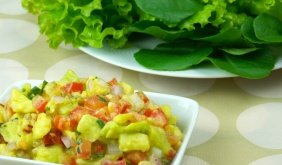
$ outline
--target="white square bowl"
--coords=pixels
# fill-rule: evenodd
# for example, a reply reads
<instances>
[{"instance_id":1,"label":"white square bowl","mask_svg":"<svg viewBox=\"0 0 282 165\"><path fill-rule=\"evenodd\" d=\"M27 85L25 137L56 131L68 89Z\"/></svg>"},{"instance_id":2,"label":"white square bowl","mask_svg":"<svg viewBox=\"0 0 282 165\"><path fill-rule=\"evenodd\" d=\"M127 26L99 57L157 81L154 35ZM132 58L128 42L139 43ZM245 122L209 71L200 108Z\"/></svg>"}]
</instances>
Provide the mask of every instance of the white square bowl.
<instances>
[{"instance_id":1,"label":"white square bowl","mask_svg":"<svg viewBox=\"0 0 282 165\"><path fill-rule=\"evenodd\" d=\"M172 112L177 118L177 125L181 130L183 132L184 136L181 146L177 152L177 153L173 160L171 165L180 165L181 162L184 155L193 130L198 116L199 106L197 102L191 99L183 97L165 94L149 92L145 92L146 96L147 95L151 101L152 100L159 105L168 105L172 107ZM54 163L50 163L32 160L7 156L0 155L0 164L3 165L54 165ZM33 86L37 86L44 81L42 80L23 80L15 83L9 86L3 93L0 97L0 103L5 103L9 99L11 92L12 88L21 88L24 83L29 83Z\"/></svg>"}]
</instances>

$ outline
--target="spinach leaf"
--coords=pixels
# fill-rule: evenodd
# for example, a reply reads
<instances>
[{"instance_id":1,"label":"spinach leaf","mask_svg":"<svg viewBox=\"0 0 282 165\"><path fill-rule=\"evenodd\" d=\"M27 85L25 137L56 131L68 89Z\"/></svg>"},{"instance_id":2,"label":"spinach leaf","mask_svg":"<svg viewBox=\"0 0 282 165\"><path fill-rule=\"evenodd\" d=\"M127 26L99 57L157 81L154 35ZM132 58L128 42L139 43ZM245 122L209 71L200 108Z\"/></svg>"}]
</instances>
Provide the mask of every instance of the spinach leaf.
<instances>
[{"instance_id":1,"label":"spinach leaf","mask_svg":"<svg viewBox=\"0 0 282 165\"><path fill-rule=\"evenodd\" d=\"M262 49L255 51L247 54L243 56L235 56L227 54L223 54L219 55L219 54L207 58L217 67L245 78L254 79L264 78L265 77L269 75L274 66L275 60L275 58L273 54L270 50L266 49Z\"/></svg>"},{"instance_id":2,"label":"spinach leaf","mask_svg":"<svg viewBox=\"0 0 282 165\"><path fill-rule=\"evenodd\" d=\"M238 45L242 44L241 35L241 31L238 29L234 28L231 28L223 30L218 33L214 35L202 37L195 37L192 39L203 41L209 42L213 45L215 46L230 45Z\"/></svg>"},{"instance_id":3,"label":"spinach leaf","mask_svg":"<svg viewBox=\"0 0 282 165\"><path fill-rule=\"evenodd\" d=\"M240 31L241 29L242 34L244 37L245 38L249 41L253 43L260 44L266 43L265 42L257 38L254 31L253 22L253 18L251 17L250 17L246 18L246 19L242 25Z\"/></svg>"},{"instance_id":4,"label":"spinach leaf","mask_svg":"<svg viewBox=\"0 0 282 165\"><path fill-rule=\"evenodd\" d=\"M194 65L201 63L207 56L211 54L213 50L212 48L208 46L198 47L192 45L186 44L187 45L175 43L164 43L166 44L161 44L156 47L156 48L152 50L148 49L142 49L135 53L134 56L137 62L146 67L151 69L160 70L167 70L171 71L180 70L186 69Z\"/></svg>"},{"instance_id":5,"label":"spinach leaf","mask_svg":"<svg viewBox=\"0 0 282 165\"><path fill-rule=\"evenodd\" d=\"M201 10L204 6L203 3L198 0L135 0L137 6L144 12L155 17L160 20L166 23L174 25L179 23L185 19L193 15L197 12Z\"/></svg>"},{"instance_id":6,"label":"spinach leaf","mask_svg":"<svg viewBox=\"0 0 282 165\"><path fill-rule=\"evenodd\" d=\"M259 39L272 43L278 42L277 43L282 42L282 21L275 17L267 14L261 14L255 18L254 21L254 28L255 34Z\"/></svg>"},{"instance_id":7,"label":"spinach leaf","mask_svg":"<svg viewBox=\"0 0 282 165\"><path fill-rule=\"evenodd\" d=\"M129 27L129 31L132 32L136 32L141 33L148 34L155 37L162 39L166 41L171 41L180 38L186 38L192 34L193 34L193 32L185 30L181 30L176 28L175 29L167 27L166 25L158 21L151 21L145 20L147 21L141 21L136 23Z\"/></svg>"},{"instance_id":8,"label":"spinach leaf","mask_svg":"<svg viewBox=\"0 0 282 165\"><path fill-rule=\"evenodd\" d=\"M221 50L229 54L234 55L244 55L251 52L258 50L259 48L254 47L252 48L222 48Z\"/></svg>"}]
</instances>

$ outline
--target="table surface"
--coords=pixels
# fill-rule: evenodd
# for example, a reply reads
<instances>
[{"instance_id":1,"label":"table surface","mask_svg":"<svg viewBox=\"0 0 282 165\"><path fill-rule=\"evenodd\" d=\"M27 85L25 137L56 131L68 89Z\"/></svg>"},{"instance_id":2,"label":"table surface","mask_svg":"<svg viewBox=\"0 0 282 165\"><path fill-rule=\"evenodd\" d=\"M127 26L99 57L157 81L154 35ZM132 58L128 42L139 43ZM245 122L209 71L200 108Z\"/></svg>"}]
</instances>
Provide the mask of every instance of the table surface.
<instances>
[{"instance_id":1,"label":"table surface","mask_svg":"<svg viewBox=\"0 0 282 165\"><path fill-rule=\"evenodd\" d=\"M74 70L78 75L83 77L91 75L95 75L109 81L113 77L127 82L137 89L155 92L165 93L187 97L196 100L200 106L200 110L196 126L184 158L183 159L182 165L245 165L249 164L254 165L278 165L282 164L282 75L282 70L276 70L269 77L259 80L250 80L239 78L205 79L175 78L152 75L140 73L117 67L94 58L80 51L69 46L61 46L57 49L53 49L49 48L45 37L38 32L37 22L37 18L22 9L19 0L0 0L0 93L10 84L21 79L57 79L63 75L68 69Z\"/></svg>"}]
</instances>

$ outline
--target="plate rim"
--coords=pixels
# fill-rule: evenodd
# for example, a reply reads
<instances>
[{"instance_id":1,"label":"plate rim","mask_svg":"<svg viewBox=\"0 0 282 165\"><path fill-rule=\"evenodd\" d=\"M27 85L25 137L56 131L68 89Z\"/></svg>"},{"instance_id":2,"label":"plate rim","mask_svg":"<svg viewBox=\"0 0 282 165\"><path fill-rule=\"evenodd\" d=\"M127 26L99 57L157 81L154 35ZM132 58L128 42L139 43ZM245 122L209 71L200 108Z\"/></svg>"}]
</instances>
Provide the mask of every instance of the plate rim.
<instances>
[{"instance_id":1,"label":"plate rim","mask_svg":"<svg viewBox=\"0 0 282 165\"><path fill-rule=\"evenodd\" d=\"M224 78L231 78L240 77L237 75L220 69L210 64L204 68L199 67L199 68L188 69L179 71L159 71L146 68L134 60L133 54L129 55L127 54L130 52L135 52L139 50L142 46L141 47L137 47L133 46L131 47L118 49L110 48L110 47L106 45L102 48L96 48L89 46L79 47L78 49L90 56L107 63L119 67L126 69L143 73L161 76L173 77L180 78L194 78L201 79ZM119 54L113 54L111 53L115 51L124 51L125 55L121 59L124 61L125 56L128 58L132 58L128 61L131 62L131 66L128 66L129 63L121 62L114 56L122 56ZM281 69L282 67L282 55L278 55L276 64L275 65L273 70Z\"/></svg>"}]
</instances>

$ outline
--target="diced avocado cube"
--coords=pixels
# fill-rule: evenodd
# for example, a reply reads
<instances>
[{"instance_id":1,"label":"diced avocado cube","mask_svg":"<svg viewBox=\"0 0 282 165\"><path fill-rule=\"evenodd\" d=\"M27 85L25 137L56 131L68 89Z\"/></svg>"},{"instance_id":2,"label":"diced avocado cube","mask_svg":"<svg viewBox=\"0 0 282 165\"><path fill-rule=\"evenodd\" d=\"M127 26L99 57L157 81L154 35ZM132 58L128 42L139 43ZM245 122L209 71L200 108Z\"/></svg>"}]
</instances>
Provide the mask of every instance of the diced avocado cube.
<instances>
[{"instance_id":1,"label":"diced avocado cube","mask_svg":"<svg viewBox=\"0 0 282 165\"><path fill-rule=\"evenodd\" d=\"M118 124L123 125L128 125L130 123L134 122L136 120L134 114L132 113L126 113L124 114L120 114L114 117L113 120L114 121Z\"/></svg>"},{"instance_id":2,"label":"diced avocado cube","mask_svg":"<svg viewBox=\"0 0 282 165\"><path fill-rule=\"evenodd\" d=\"M36 110L32 104L32 101L30 100L22 93L17 89L13 89L12 92L12 94L10 100L10 105L13 111L17 113L31 113L36 111Z\"/></svg>"},{"instance_id":3,"label":"diced avocado cube","mask_svg":"<svg viewBox=\"0 0 282 165\"><path fill-rule=\"evenodd\" d=\"M164 154L168 154L168 153L172 148L166 136L166 135L165 131L161 128L159 127L151 126L150 128L149 135L149 139L151 144L156 147L160 149Z\"/></svg>"},{"instance_id":4,"label":"diced avocado cube","mask_svg":"<svg viewBox=\"0 0 282 165\"><path fill-rule=\"evenodd\" d=\"M38 160L47 162L58 163L62 163L61 161L63 158L63 150L61 146L57 145L49 146L50 147L46 147L42 145L40 146L39 146L33 150L33 156L35 160Z\"/></svg>"},{"instance_id":5,"label":"diced avocado cube","mask_svg":"<svg viewBox=\"0 0 282 165\"><path fill-rule=\"evenodd\" d=\"M171 107L167 105L163 105L162 107L161 105L161 108L164 113L168 119L169 120L169 124L174 124L175 126L176 122L176 117L172 114L171 109Z\"/></svg>"},{"instance_id":6,"label":"diced avocado cube","mask_svg":"<svg viewBox=\"0 0 282 165\"><path fill-rule=\"evenodd\" d=\"M37 120L36 121L33 126L32 130L33 134L33 138L36 139L40 139L44 137L42 136L44 136L51 130L52 124L51 119L44 113L40 113L38 116Z\"/></svg>"},{"instance_id":7,"label":"diced avocado cube","mask_svg":"<svg viewBox=\"0 0 282 165\"><path fill-rule=\"evenodd\" d=\"M0 155L11 156L15 156L16 155L14 150L10 150L7 146L7 144L0 144Z\"/></svg>"},{"instance_id":8,"label":"diced avocado cube","mask_svg":"<svg viewBox=\"0 0 282 165\"><path fill-rule=\"evenodd\" d=\"M122 126L118 125L117 123L113 121L110 121L106 123L101 132L101 136L104 138L108 138L117 139L122 131L123 130Z\"/></svg>"},{"instance_id":9,"label":"diced avocado cube","mask_svg":"<svg viewBox=\"0 0 282 165\"><path fill-rule=\"evenodd\" d=\"M6 142L11 143L15 143L19 140L20 136L19 135L19 131L21 123L22 117L21 118L18 114L14 114L10 119L9 121L1 125L0 130L0 132Z\"/></svg>"},{"instance_id":10,"label":"diced avocado cube","mask_svg":"<svg viewBox=\"0 0 282 165\"><path fill-rule=\"evenodd\" d=\"M77 131L81 133L80 135L82 138L90 141L93 142L99 138L100 136L101 128L97 122L98 119L95 117L88 114L87 114L83 116L79 122L77 127Z\"/></svg>"},{"instance_id":11,"label":"diced avocado cube","mask_svg":"<svg viewBox=\"0 0 282 165\"><path fill-rule=\"evenodd\" d=\"M86 90L89 96L91 96L95 94L96 95L104 95L108 93L109 93L110 89L110 88L109 84L105 81L99 78L95 77L89 77L89 78L86 82Z\"/></svg>"},{"instance_id":12,"label":"diced avocado cube","mask_svg":"<svg viewBox=\"0 0 282 165\"><path fill-rule=\"evenodd\" d=\"M120 82L120 86L122 87L123 91L123 92L125 95L132 94L133 94L134 90L129 84L124 82Z\"/></svg>"},{"instance_id":13,"label":"diced avocado cube","mask_svg":"<svg viewBox=\"0 0 282 165\"><path fill-rule=\"evenodd\" d=\"M79 81L79 77L78 76L74 71L70 70L68 70L64 75L59 82L59 83L63 84L72 83L70 82L75 82Z\"/></svg>"},{"instance_id":14,"label":"diced avocado cube","mask_svg":"<svg viewBox=\"0 0 282 165\"><path fill-rule=\"evenodd\" d=\"M142 121L138 122L132 123L126 126L125 125L124 131L128 133L143 133L147 134L149 131L150 126L149 125L147 121Z\"/></svg>"},{"instance_id":15,"label":"diced avocado cube","mask_svg":"<svg viewBox=\"0 0 282 165\"><path fill-rule=\"evenodd\" d=\"M122 133L119 138L119 149L124 152L131 151L140 151L144 152L149 150L150 148L150 144L148 136L146 134L138 133Z\"/></svg>"},{"instance_id":16,"label":"diced avocado cube","mask_svg":"<svg viewBox=\"0 0 282 165\"><path fill-rule=\"evenodd\" d=\"M33 143L33 139L32 136L33 136L30 132L29 134L24 132L23 131L20 137L17 142L17 144L16 144L18 149L24 150L28 150L32 148Z\"/></svg>"}]
</instances>

